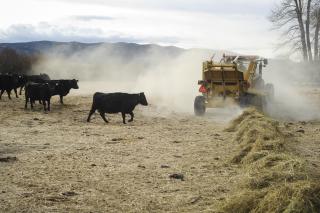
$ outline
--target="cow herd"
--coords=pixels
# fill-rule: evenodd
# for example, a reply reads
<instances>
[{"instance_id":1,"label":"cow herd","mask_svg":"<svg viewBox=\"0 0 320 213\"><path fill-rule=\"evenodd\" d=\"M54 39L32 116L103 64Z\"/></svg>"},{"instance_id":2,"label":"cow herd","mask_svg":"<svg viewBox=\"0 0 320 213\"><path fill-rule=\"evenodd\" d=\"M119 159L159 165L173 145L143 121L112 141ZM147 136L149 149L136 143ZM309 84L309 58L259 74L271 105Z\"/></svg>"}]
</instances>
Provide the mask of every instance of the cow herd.
<instances>
[{"instance_id":1,"label":"cow herd","mask_svg":"<svg viewBox=\"0 0 320 213\"><path fill-rule=\"evenodd\" d=\"M69 93L71 89L79 89L78 80L74 79L70 80L51 80L47 74L31 75L9 74L0 74L0 101L4 92L8 93L8 98L11 99L11 93L13 89L17 98L18 98L18 91L20 88L20 96L24 87L25 91L25 109L27 109L29 102L32 110L36 101L43 105L44 111L50 111L50 101L52 96L58 95L60 98L60 103L63 104L63 97ZM148 104L144 93L133 94L123 93L104 93L96 92L93 97L93 103L86 122L90 122L91 115L97 110L104 121L108 123L105 113L121 113L124 125L126 122L125 117L128 113L131 117L128 122L133 122L134 115L133 110L139 104L147 106Z\"/></svg>"},{"instance_id":2,"label":"cow herd","mask_svg":"<svg viewBox=\"0 0 320 213\"><path fill-rule=\"evenodd\" d=\"M50 100L52 96L59 95L60 99L60 103L63 104L63 97L67 95L70 91L72 89L79 89L77 82L79 82L77 80L74 79L70 80L47 80L43 82L28 82L25 87L25 108L27 108L27 105L29 101L32 109L33 108L33 104L36 100L43 104L45 112L46 110L50 111Z\"/></svg>"},{"instance_id":3,"label":"cow herd","mask_svg":"<svg viewBox=\"0 0 320 213\"><path fill-rule=\"evenodd\" d=\"M71 89L77 89L79 88L77 83L78 81L74 79L72 80L51 80L47 74L33 75L8 74L0 74L0 91L1 89L0 98L1 99L4 92L7 92L9 99L11 99L11 93L13 89L17 98L18 96L18 90L20 87L20 96L24 87L25 89L25 109L29 101L32 109L35 101L39 101L39 103L43 104L45 112L46 110L50 111L50 100L52 96L59 95L61 104L63 101L63 97L69 93Z\"/></svg>"}]
</instances>

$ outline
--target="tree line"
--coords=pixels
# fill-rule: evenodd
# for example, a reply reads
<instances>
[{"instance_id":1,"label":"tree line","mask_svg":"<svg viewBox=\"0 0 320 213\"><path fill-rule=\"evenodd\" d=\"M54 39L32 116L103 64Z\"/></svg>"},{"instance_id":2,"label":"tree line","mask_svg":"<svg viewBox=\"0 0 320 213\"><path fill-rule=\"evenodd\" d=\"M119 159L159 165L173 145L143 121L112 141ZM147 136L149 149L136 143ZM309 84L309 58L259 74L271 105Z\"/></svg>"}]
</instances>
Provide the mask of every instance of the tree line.
<instances>
[{"instance_id":1,"label":"tree line","mask_svg":"<svg viewBox=\"0 0 320 213\"><path fill-rule=\"evenodd\" d=\"M31 72L32 68L33 65L40 59L40 55L32 55L20 53L10 48L5 48L1 50L0 51L0 73L10 73L27 74Z\"/></svg>"},{"instance_id":2,"label":"tree line","mask_svg":"<svg viewBox=\"0 0 320 213\"><path fill-rule=\"evenodd\" d=\"M281 46L285 46L290 45L293 52L300 51L305 61L320 61L319 41L320 21L320 0L281 0L279 4L275 6L272 11L270 17L270 21L274 24L275 28L283 30L283 34L284 40L281 44Z\"/></svg>"}]
</instances>

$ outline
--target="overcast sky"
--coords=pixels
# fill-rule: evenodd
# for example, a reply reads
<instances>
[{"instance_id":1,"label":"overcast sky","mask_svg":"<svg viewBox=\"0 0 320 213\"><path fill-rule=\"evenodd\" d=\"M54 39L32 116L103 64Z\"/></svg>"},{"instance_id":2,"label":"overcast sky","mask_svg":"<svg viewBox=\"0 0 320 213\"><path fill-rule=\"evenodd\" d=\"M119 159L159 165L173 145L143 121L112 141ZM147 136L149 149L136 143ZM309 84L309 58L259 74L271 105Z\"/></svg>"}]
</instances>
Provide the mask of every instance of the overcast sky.
<instances>
[{"instance_id":1,"label":"overcast sky","mask_svg":"<svg viewBox=\"0 0 320 213\"><path fill-rule=\"evenodd\" d=\"M249 54L254 53L269 57L274 55L275 46L279 38L276 32L271 31L271 26L267 18L276 0L11 0L7 1L3 0L0 10L1 17L0 26L0 42L21 42L39 40L94 42L120 42L153 43L164 45L173 45L185 48L199 48L222 49Z\"/></svg>"}]
</instances>

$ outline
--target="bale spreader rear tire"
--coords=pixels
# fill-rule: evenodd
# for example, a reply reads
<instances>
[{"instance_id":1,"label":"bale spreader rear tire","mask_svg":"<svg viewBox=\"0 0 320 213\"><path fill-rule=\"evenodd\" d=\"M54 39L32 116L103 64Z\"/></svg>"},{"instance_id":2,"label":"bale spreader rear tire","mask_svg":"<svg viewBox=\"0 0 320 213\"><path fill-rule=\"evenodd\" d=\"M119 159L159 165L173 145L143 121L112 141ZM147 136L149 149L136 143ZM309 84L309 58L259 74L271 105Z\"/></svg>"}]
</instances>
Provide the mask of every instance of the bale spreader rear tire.
<instances>
[{"instance_id":1,"label":"bale spreader rear tire","mask_svg":"<svg viewBox=\"0 0 320 213\"><path fill-rule=\"evenodd\" d=\"M243 108L252 106L258 109L259 110L264 111L264 107L266 104L266 98L263 96L258 95L254 94L250 94L248 93L244 95L240 98L240 107L242 107Z\"/></svg>"},{"instance_id":2,"label":"bale spreader rear tire","mask_svg":"<svg viewBox=\"0 0 320 213\"><path fill-rule=\"evenodd\" d=\"M205 114L206 110L205 101L205 97L203 96L198 96L195 98L194 105L194 112L196 116L203 116Z\"/></svg>"}]
</instances>

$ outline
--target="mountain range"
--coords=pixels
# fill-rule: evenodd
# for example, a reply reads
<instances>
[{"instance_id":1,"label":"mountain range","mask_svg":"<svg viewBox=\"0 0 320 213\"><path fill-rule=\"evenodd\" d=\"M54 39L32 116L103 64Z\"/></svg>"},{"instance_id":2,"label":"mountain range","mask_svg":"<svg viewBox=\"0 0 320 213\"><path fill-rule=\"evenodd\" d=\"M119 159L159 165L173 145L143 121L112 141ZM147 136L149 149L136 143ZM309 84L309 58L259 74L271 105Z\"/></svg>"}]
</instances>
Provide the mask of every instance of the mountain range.
<instances>
[{"instance_id":1,"label":"mountain range","mask_svg":"<svg viewBox=\"0 0 320 213\"><path fill-rule=\"evenodd\" d=\"M92 43L70 42L66 42L44 41L31 41L33 42L9 43L0 43L0 50L6 48L10 48L15 50L20 53L28 54L32 54L45 53L53 49L58 49L69 50L65 52L67 54L88 49L92 49L100 47L108 49L112 49L115 52L126 52L129 54L133 53L138 54L144 53L147 50L151 48L164 52L164 53L177 55L182 53L187 50L172 46L161 46L153 44L142 44L142 45L134 43L126 43L122 42L116 43Z\"/></svg>"}]
</instances>

